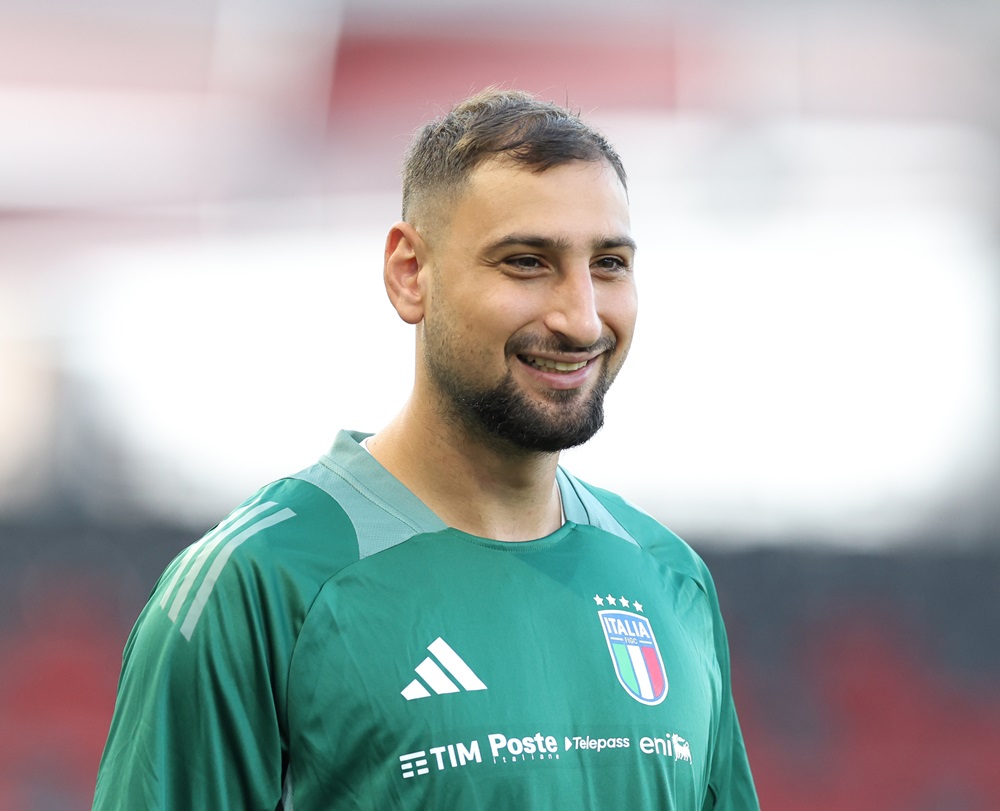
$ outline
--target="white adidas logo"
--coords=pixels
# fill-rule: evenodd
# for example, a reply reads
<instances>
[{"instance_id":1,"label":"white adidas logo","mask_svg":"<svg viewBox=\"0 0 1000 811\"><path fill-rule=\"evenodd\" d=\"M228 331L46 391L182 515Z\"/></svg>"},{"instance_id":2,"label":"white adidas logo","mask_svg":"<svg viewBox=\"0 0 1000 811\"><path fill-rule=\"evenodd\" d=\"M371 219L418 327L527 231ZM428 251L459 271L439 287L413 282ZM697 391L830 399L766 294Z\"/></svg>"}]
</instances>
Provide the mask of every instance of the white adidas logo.
<instances>
[{"instance_id":1,"label":"white adidas logo","mask_svg":"<svg viewBox=\"0 0 1000 811\"><path fill-rule=\"evenodd\" d=\"M400 694L408 701L428 697L432 694L427 687L437 695L460 692L459 685L467 691L487 690L486 686L472 670L444 640L439 637L427 647L437 661L428 656L415 669L416 674L426 683L426 687L419 679L412 680Z\"/></svg>"}]
</instances>

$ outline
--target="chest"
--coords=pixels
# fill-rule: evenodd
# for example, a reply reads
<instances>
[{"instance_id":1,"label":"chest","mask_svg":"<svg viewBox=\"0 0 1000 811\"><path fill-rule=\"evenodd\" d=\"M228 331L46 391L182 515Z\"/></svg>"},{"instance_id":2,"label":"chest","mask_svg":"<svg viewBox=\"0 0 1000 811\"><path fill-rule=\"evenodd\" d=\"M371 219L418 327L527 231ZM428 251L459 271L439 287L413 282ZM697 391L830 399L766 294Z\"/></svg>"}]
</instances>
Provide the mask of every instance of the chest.
<instances>
[{"instance_id":1,"label":"chest","mask_svg":"<svg viewBox=\"0 0 1000 811\"><path fill-rule=\"evenodd\" d=\"M703 795L719 698L719 675L711 641L712 615L696 582L657 566L634 547L592 550L583 542L576 548L535 555L502 555L493 550L462 547L365 560L326 585L303 628L292 665L288 705L290 754L300 791L320 795L376 798L370 807L416 807L460 801L460 807L500 807L513 802L556 807L569 791L574 798L566 807L587 807L624 799L643 804L666 800L688 808Z\"/></svg>"}]
</instances>

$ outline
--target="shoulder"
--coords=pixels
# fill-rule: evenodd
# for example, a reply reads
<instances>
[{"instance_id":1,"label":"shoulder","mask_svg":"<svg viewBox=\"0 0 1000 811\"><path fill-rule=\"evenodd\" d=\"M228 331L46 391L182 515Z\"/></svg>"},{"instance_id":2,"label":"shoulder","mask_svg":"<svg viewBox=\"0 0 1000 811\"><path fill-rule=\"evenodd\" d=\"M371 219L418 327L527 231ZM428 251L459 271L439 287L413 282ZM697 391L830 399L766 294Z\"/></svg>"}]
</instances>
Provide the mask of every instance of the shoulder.
<instances>
[{"instance_id":1,"label":"shoulder","mask_svg":"<svg viewBox=\"0 0 1000 811\"><path fill-rule=\"evenodd\" d=\"M577 490L582 490L596 501L620 525L621 529L628 538L664 565L695 580L705 592L714 590L706 564L689 544L647 512L617 493L598 487L567 474Z\"/></svg>"},{"instance_id":2,"label":"shoulder","mask_svg":"<svg viewBox=\"0 0 1000 811\"><path fill-rule=\"evenodd\" d=\"M311 483L298 478L284 478L268 484L240 505L203 537L198 544L217 543L222 538L238 557L273 558L276 563L298 554L320 553L335 566L344 565L357 558L357 529L340 503L328 493Z\"/></svg>"},{"instance_id":3,"label":"shoulder","mask_svg":"<svg viewBox=\"0 0 1000 811\"><path fill-rule=\"evenodd\" d=\"M329 495L312 484L293 478L286 478L268 484L238 506L177 558L170 568L182 567L189 575L197 568L209 568L215 571L215 579L249 568L258 571L306 568L314 578L326 579L339 569L357 559L357 531L342 507Z\"/></svg>"},{"instance_id":4,"label":"shoulder","mask_svg":"<svg viewBox=\"0 0 1000 811\"><path fill-rule=\"evenodd\" d=\"M205 618L221 612L232 619L247 608L270 602L299 604L300 610L310 602L326 580L357 559L357 534L350 520L334 499L308 482L284 478L262 488L181 553L168 566L154 589L150 605L159 607L184 638L191 639L195 629L204 625Z\"/></svg>"}]
</instances>

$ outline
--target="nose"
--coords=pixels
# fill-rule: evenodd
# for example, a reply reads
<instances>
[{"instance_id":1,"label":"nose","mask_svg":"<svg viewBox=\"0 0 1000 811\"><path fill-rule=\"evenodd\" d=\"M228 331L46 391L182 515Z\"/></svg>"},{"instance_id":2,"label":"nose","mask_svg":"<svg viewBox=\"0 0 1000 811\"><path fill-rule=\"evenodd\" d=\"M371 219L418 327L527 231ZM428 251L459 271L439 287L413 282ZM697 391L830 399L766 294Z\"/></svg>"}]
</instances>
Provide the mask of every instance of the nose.
<instances>
[{"instance_id":1,"label":"nose","mask_svg":"<svg viewBox=\"0 0 1000 811\"><path fill-rule=\"evenodd\" d=\"M566 343L576 348L584 348L592 346L601 337L603 330L602 320L598 311L597 293L589 265L579 269L575 268L563 274L552 290L552 299L545 321L545 326L552 332L562 337Z\"/></svg>"}]
</instances>

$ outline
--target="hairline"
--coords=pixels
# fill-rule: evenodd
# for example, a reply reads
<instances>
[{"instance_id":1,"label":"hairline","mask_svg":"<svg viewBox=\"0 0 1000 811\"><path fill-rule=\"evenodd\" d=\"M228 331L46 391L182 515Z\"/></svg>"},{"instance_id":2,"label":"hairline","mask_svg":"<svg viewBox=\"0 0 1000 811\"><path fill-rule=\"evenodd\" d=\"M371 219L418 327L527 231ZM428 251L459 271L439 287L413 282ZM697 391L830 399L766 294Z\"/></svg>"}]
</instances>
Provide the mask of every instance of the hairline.
<instances>
[{"instance_id":1,"label":"hairline","mask_svg":"<svg viewBox=\"0 0 1000 811\"><path fill-rule=\"evenodd\" d=\"M403 212L403 220L424 234L435 229L420 220L437 220L436 225L446 227L456 207L468 189L475 175L485 167L492 166L511 168L540 175L558 167L574 164L595 164L613 172L628 200L628 187L625 179L611 160L602 154L590 158L568 157L564 159L542 163L525 161L509 151L483 155L457 177L443 180L430 189L422 190L411 199L407 211ZM437 214L423 213L430 208L437 209Z\"/></svg>"}]
</instances>

